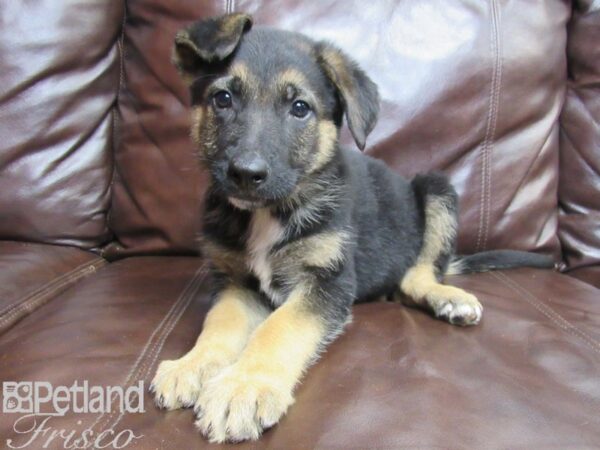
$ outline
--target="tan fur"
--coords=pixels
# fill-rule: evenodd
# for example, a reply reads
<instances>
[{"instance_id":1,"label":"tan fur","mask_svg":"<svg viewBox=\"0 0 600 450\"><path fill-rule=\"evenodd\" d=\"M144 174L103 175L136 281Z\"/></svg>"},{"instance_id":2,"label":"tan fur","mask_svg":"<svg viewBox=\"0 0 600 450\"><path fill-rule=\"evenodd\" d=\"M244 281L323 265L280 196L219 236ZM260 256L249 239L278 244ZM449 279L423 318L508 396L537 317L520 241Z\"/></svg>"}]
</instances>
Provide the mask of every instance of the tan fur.
<instances>
[{"instance_id":1,"label":"tan fur","mask_svg":"<svg viewBox=\"0 0 600 450\"><path fill-rule=\"evenodd\" d=\"M414 265L405 275L399 288L410 298L403 300L405 304L423 306L433 311L437 317L441 316L450 322L462 325L469 325L478 323L481 317L482 306L475 296L459 288L439 283L436 278L432 264Z\"/></svg>"},{"instance_id":2,"label":"tan fur","mask_svg":"<svg viewBox=\"0 0 600 450\"><path fill-rule=\"evenodd\" d=\"M318 148L311 168L311 172L317 171L330 161L334 154L336 143L338 139L338 129L332 121L324 121L319 121L318 129L319 137Z\"/></svg>"},{"instance_id":3,"label":"tan fur","mask_svg":"<svg viewBox=\"0 0 600 450\"><path fill-rule=\"evenodd\" d=\"M314 281L313 277L307 267L315 268L332 269L342 262L345 256L344 251L344 244L350 239L348 233L341 231L328 231L305 238L297 240L270 254L269 261L270 265L280 278L284 279L286 287L293 287L300 284ZM272 293L272 300L277 306L287 300L278 293Z\"/></svg>"},{"instance_id":4,"label":"tan fur","mask_svg":"<svg viewBox=\"0 0 600 450\"><path fill-rule=\"evenodd\" d=\"M427 198L425 209L425 218L426 227L423 240L423 245L416 264L407 271L400 283L400 290L409 297L402 299L406 304L423 306L433 311L437 317L443 318L451 323L462 325L472 325L478 323L481 318L482 307L475 296L459 288L442 284L437 280L435 272L435 263L440 254L450 250L451 238L455 231L456 223L455 219L448 209L446 201L443 197L433 196Z\"/></svg>"},{"instance_id":5,"label":"tan fur","mask_svg":"<svg viewBox=\"0 0 600 450\"><path fill-rule=\"evenodd\" d=\"M457 294L457 291L463 291L457 288L440 284L436 279L432 264L414 265L406 274L402 281L401 286L402 291L418 303L421 300L425 300L438 302L444 299L444 294L449 293Z\"/></svg>"},{"instance_id":6,"label":"tan fur","mask_svg":"<svg viewBox=\"0 0 600 450\"><path fill-rule=\"evenodd\" d=\"M321 318L307 310L307 297L311 295L307 290L301 287L291 294L285 304L272 313L266 321L256 329L242 356L238 362L238 366L248 373L253 371L262 374L270 373L276 377L289 388L293 388L307 365L315 355L325 331Z\"/></svg>"},{"instance_id":7,"label":"tan fur","mask_svg":"<svg viewBox=\"0 0 600 450\"><path fill-rule=\"evenodd\" d=\"M230 75L239 79L239 80L245 88L247 88L256 84L254 77L250 72L246 64L239 62L235 62L232 66L229 71Z\"/></svg>"},{"instance_id":8,"label":"tan fur","mask_svg":"<svg viewBox=\"0 0 600 450\"><path fill-rule=\"evenodd\" d=\"M216 304L209 312L206 317L202 333L198 339L197 344L210 344L211 348L217 348L218 353L230 351L237 354L242 350L250 333L266 318L269 312L258 300L255 293L244 288L230 287L222 291Z\"/></svg>"},{"instance_id":9,"label":"tan fur","mask_svg":"<svg viewBox=\"0 0 600 450\"><path fill-rule=\"evenodd\" d=\"M229 440L257 439L264 427L274 425L293 402L293 390L303 372L316 357L325 334L325 328L320 318L305 307L310 293L306 288L299 288L292 293L287 301L256 329L238 362L211 380L198 398L197 409L202 412L196 424L212 442L223 442Z\"/></svg>"},{"instance_id":10,"label":"tan fur","mask_svg":"<svg viewBox=\"0 0 600 450\"><path fill-rule=\"evenodd\" d=\"M291 87L302 92L302 97L309 102L312 107L317 113L321 110L322 106L318 98L313 95L312 91L309 87L309 83L305 75L296 69L289 68L282 71L275 76L274 81L277 87L277 89L280 93L284 93L288 100L293 99L289 96L294 92L288 89ZM315 129L309 133L313 136L316 131Z\"/></svg>"},{"instance_id":11,"label":"tan fur","mask_svg":"<svg viewBox=\"0 0 600 450\"><path fill-rule=\"evenodd\" d=\"M442 252L448 251L451 244L451 238L455 232L456 223L455 219L448 210L447 202L443 197L432 196L427 199L425 211L426 221L426 232L424 236L424 242L420 253L418 262L421 264L434 263Z\"/></svg>"},{"instance_id":12,"label":"tan fur","mask_svg":"<svg viewBox=\"0 0 600 450\"><path fill-rule=\"evenodd\" d=\"M290 68L283 71L279 73L276 77L276 83L280 88L285 86L290 85L298 87L306 86L308 83L306 77L299 71L295 69Z\"/></svg>"},{"instance_id":13,"label":"tan fur","mask_svg":"<svg viewBox=\"0 0 600 450\"><path fill-rule=\"evenodd\" d=\"M340 262L343 258L343 244L347 241L348 237L346 233L338 232L326 232L308 238L302 243L304 255L303 260L304 264L315 267L327 268Z\"/></svg>"},{"instance_id":14,"label":"tan fur","mask_svg":"<svg viewBox=\"0 0 600 450\"><path fill-rule=\"evenodd\" d=\"M204 115L204 106L193 106L191 110L191 128L190 134L193 141L196 145L201 145L202 141L201 137L201 133L202 123Z\"/></svg>"},{"instance_id":15,"label":"tan fur","mask_svg":"<svg viewBox=\"0 0 600 450\"><path fill-rule=\"evenodd\" d=\"M327 47L323 49L321 56L326 63L329 74L334 81L347 87L352 86L352 80L348 72L348 68L345 60L341 53L336 49Z\"/></svg>"},{"instance_id":16,"label":"tan fur","mask_svg":"<svg viewBox=\"0 0 600 450\"><path fill-rule=\"evenodd\" d=\"M445 274L446 276L463 274L463 269L462 265L460 261L452 261L448 266L448 267Z\"/></svg>"},{"instance_id":17,"label":"tan fur","mask_svg":"<svg viewBox=\"0 0 600 450\"><path fill-rule=\"evenodd\" d=\"M321 56L325 63L325 70L329 76L339 88L342 91L344 91L351 95L345 96L346 101L350 102L354 101L355 93L355 89L354 80L349 71L346 60L338 50L330 48L324 48Z\"/></svg>"},{"instance_id":18,"label":"tan fur","mask_svg":"<svg viewBox=\"0 0 600 450\"><path fill-rule=\"evenodd\" d=\"M218 130L217 124L215 118L214 112L212 108L205 108L200 124L199 131L197 136L199 140L199 147L203 155L207 157L214 155L217 150L216 143L216 138Z\"/></svg>"},{"instance_id":19,"label":"tan fur","mask_svg":"<svg viewBox=\"0 0 600 450\"><path fill-rule=\"evenodd\" d=\"M223 19L220 24L220 28L218 32L219 36L228 37L235 33L237 33L242 24L249 20L250 20L250 16L246 14L242 13L232 13Z\"/></svg>"},{"instance_id":20,"label":"tan fur","mask_svg":"<svg viewBox=\"0 0 600 450\"><path fill-rule=\"evenodd\" d=\"M251 333L267 316L269 311L261 304L254 293L243 288L229 287L221 293L216 303L206 316L202 332L195 345L186 355L176 360L161 361L151 386L156 394L156 400L159 405L168 409L173 409L194 404L203 384L221 370L235 361L243 349Z\"/></svg>"},{"instance_id":21,"label":"tan fur","mask_svg":"<svg viewBox=\"0 0 600 450\"><path fill-rule=\"evenodd\" d=\"M321 56L324 62L324 68L328 76L343 94L343 98L346 104L345 110L350 124L357 124L363 122L360 115L361 107L358 103L357 98L357 89L354 78L351 73L346 60L340 52L336 49L326 47L322 51Z\"/></svg>"}]
</instances>

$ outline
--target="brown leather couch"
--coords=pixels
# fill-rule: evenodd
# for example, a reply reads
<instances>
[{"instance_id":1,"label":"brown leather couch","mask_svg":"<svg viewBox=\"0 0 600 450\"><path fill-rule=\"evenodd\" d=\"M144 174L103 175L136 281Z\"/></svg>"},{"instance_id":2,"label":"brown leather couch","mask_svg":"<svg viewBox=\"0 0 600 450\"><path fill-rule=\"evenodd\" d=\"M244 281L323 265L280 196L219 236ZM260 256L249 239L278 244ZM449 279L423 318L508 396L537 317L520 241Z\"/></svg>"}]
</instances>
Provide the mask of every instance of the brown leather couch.
<instances>
[{"instance_id":1,"label":"brown leather couch","mask_svg":"<svg viewBox=\"0 0 600 450\"><path fill-rule=\"evenodd\" d=\"M479 296L485 308L482 324L468 329L453 327L396 304L377 302L354 307L354 322L308 373L286 418L255 443L240 444L237 448L464 448L600 448L600 44L600 7L592 0L517 0L329 1L185 0L26 2L10 0L0 3L0 379L4 381L48 381L54 386L71 386L76 379L102 386L132 386L143 380L147 387L160 360L179 356L189 348L200 331L211 288L203 260L195 251L202 194L208 180L196 164L188 132L188 94L168 60L174 32L192 19L234 11L250 11L258 24L269 24L332 40L359 60L380 87L383 112L366 151L407 176L435 168L448 173L461 195L459 251L466 253L497 247L553 253L563 272L523 269L457 277L451 281ZM0 417L0 447L64 448L67 432L132 431L137 437L125 448L190 449L210 447L194 428L192 411L159 412L146 393L143 413L67 414L50 418L45 436L14 424L21 415L4 411Z\"/></svg>"}]
</instances>

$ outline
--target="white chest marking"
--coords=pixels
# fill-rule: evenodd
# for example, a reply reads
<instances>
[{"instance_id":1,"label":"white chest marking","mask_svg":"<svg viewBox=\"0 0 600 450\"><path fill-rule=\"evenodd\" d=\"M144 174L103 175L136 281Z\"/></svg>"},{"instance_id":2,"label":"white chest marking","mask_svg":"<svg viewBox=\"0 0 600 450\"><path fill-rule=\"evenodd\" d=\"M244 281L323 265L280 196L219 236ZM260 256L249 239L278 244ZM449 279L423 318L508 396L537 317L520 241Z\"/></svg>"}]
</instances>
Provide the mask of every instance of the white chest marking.
<instances>
[{"instance_id":1,"label":"white chest marking","mask_svg":"<svg viewBox=\"0 0 600 450\"><path fill-rule=\"evenodd\" d=\"M251 220L249 237L247 243L249 258L248 262L249 268L259 280L261 289L270 297L273 302L280 303L279 295L271 289L272 268L269 259L269 253L275 244L281 240L284 234L284 229L279 221L271 215L270 211L264 207L255 211Z\"/></svg>"}]
</instances>

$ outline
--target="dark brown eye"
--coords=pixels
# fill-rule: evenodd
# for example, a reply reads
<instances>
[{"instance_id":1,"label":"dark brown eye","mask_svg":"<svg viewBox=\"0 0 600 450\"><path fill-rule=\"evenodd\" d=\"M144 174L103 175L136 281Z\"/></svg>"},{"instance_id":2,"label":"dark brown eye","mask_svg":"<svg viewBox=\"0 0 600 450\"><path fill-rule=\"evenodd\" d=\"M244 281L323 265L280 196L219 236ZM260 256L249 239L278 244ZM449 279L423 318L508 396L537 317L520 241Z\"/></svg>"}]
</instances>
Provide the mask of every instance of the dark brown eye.
<instances>
[{"instance_id":1,"label":"dark brown eye","mask_svg":"<svg viewBox=\"0 0 600 450\"><path fill-rule=\"evenodd\" d=\"M305 102L301 100L297 100L292 104L291 113L294 116L298 118L303 118L307 116L310 111L311 110L309 105Z\"/></svg>"},{"instance_id":2,"label":"dark brown eye","mask_svg":"<svg viewBox=\"0 0 600 450\"><path fill-rule=\"evenodd\" d=\"M218 92L213 96L213 101L216 107L223 109L228 108L232 106L232 97L230 93L226 91L223 90Z\"/></svg>"}]
</instances>

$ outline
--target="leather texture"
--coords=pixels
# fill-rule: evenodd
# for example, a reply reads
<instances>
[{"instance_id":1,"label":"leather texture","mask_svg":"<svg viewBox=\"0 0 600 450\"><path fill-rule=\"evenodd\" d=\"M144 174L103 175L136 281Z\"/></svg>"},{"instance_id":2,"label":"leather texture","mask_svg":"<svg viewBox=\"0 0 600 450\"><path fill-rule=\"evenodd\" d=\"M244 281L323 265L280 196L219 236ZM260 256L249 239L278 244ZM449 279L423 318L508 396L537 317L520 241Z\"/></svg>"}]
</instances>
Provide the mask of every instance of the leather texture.
<instances>
[{"instance_id":1,"label":"leather texture","mask_svg":"<svg viewBox=\"0 0 600 450\"><path fill-rule=\"evenodd\" d=\"M130 386L142 379L147 387L160 360L179 357L194 344L209 306L213 287L202 258L194 257L206 178L195 160L189 135L188 94L169 60L173 36L179 28L199 18L236 11L253 13L258 25L272 25L331 40L356 58L379 85L383 99L381 120L368 140L367 152L407 176L435 168L447 173L459 190L462 205L459 250L463 252L502 247L553 253L566 273L527 269L454 277L451 282L478 295L484 307L484 321L474 328L452 327L420 311L381 301L354 306L354 321L307 374L297 391L297 400L283 421L256 442L221 448L249 449L482 448L600 448L600 291L591 285L600 286L600 8L596 1L440 0L369 2L330 0L314 2L239 0L175 0L113 1L24 2L9 0L0 3L0 381L47 381L56 386L71 386L75 380L101 386ZM146 392L144 414L68 414L50 418L51 430L131 432L141 437L125 449L215 449L194 429L192 411L160 412ZM0 414L0 446L24 444L31 434L14 432L19 414ZM63 439L48 435L25 448L65 448ZM342 131L345 144L353 145L347 130Z\"/></svg>"},{"instance_id":2,"label":"leather texture","mask_svg":"<svg viewBox=\"0 0 600 450\"><path fill-rule=\"evenodd\" d=\"M112 173L113 111L119 80L117 43L123 15L123 4L118 1L25 2L10 0L0 2L0 239L16 240L94 248L110 239L107 221Z\"/></svg>"},{"instance_id":3,"label":"leather texture","mask_svg":"<svg viewBox=\"0 0 600 450\"><path fill-rule=\"evenodd\" d=\"M5 332L19 320L55 297L82 278L91 274L106 262L92 253L70 247L19 242L0 241L0 333Z\"/></svg>"},{"instance_id":4,"label":"leather texture","mask_svg":"<svg viewBox=\"0 0 600 450\"><path fill-rule=\"evenodd\" d=\"M575 279L549 271L524 269L452 278L452 282L478 295L486 310L482 324L468 329L450 326L419 311L396 304L379 302L354 306L354 322L307 373L288 415L258 442L221 448L453 448L595 448L600 442L600 418L597 413L600 396L600 386L596 381L600 366L600 307L597 290ZM207 284L199 258L129 258L104 267L22 321L0 339L0 372L5 380L46 380L56 385L72 385L75 380L88 380L91 385L135 385L142 379L147 387L159 360L179 357L196 339L209 304ZM155 409L150 394L145 395L144 414L72 414L53 418L48 425L54 429L80 430L91 426L96 434L113 426L115 434L127 429L144 436L126 448L196 449L213 448L194 430L191 410L166 412ZM30 436L13 432L14 413L0 416L0 434L17 445ZM60 441L54 441L47 448L60 448Z\"/></svg>"},{"instance_id":5,"label":"leather texture","mask_svg":"<svg viewBox=\"0 0 600 450\"><path fill-rule=\"evenodd\" d=\"M41 309L26 317L0 339L0 372L2 380L25 380L48 381L54 386L72 385L74 380L87 380L91 386L126 385L150 377L159 359L165 339L169 337L188 346L192 344L207 308L208 284L204 282L202 260L195 258L174 258L147 257L143 258L130 258L113 263L97 271L94 276L86 278ZM98 421L92 428L98 432L104 431L117 417L113 414L100 417L88 414L52 418L53 427L82 430ZM1 414L0 419L0 434L3 446L5 439L12 439L17 447L24 437L12 431L17 414ZM152 411L153 407L147 395L145 409ZM64 448L58 440L47 448ZM192 322L180 323L183 312ZM41 443L30 448L43 448Z\"/></svg>"},{"instance_id":6,"label":"leather texture","mask_svg":"<svg viewBox=\"0 0 600 450\"><path fill-rule=\"evenodd\" d=\"M188 133L188 92L169 61L172 37L178 29L193 20L227 11L245 11L254 15L256 25L270 25L306 33L315 39L329 39L357 59L379 86L382 96L382 111L379 122L368 141L368 153L387 162L395 170L407 176L434 169L448 173L461 195L459 250L467 253L488 248L507 248L544 251L559 256L559 242L557 237L558 117L563 103L566 74L566 24L571 10L564 1L530 2L480 1L360 2L264 2L260 1L212 2L152 0L130 4L125 27L125 80L120 101L120 143L116 154L117 176L115 180L111 221L117 240L104 253L109 258L141 252L195 252L201 194L206 182L197 167ZM346 129L344 141L353 146Z\"/></svg>"},{"instance_id":7,"label":"leather texture","mask_svg":"<svg viewBox=\"0 0 600 450\"><path fill-rule=\"evenodd\" d=\"M560 119L561 130L560 151L560 184L558 193L560 205L560 225L559 234L567 270L570 274L600 287L600 48L600 6L596 2L580 1L575 4L573 16L569 24L569 36L567 50L569 61L569 76L566 100Z\"/></svg>"},{"instance_id":8,"label":"leather texture","mask_svg":"<svg viewBox=\"0 0 600 450\"><path fill-rule=\"evenodd\" d=\"M116 167L112 195L110 225L116 239L103 250L103 255L109 259L138 254L153 253L197 253L197 235L200 223L201 201L207 180L194 156L189 133L189 101L187 89L181 82L175 68L170 62L174 35L183 25L195 19L225 13L224 2L200 1L173 1L150 0L129 3L123 33L124 56L123 65L125 83L121 85L117 114L119 141L114 154Z\"/></svg>"}]
</instances>

